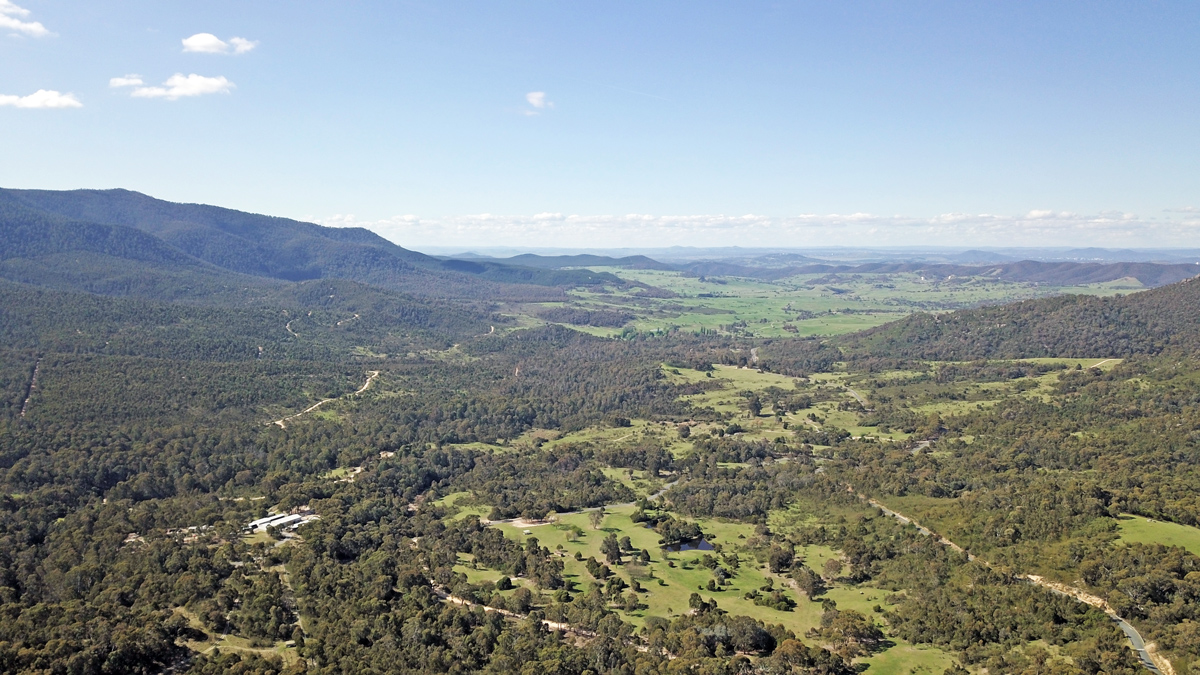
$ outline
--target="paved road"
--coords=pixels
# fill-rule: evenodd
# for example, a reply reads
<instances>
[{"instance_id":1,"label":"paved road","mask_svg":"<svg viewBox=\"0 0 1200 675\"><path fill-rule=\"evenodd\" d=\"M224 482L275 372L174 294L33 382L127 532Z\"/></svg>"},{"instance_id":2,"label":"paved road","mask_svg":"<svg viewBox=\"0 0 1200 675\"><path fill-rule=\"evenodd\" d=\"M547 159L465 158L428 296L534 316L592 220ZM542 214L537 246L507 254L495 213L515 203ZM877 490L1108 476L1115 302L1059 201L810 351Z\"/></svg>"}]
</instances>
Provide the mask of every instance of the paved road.
<instances>
[{"instance_id":1,"label":"paved road","mask_svg":"<svg viewBox=\"0 0 1200 675\"><path fill-rule=\"evenodd\" d=\"M1145 668L1159 675L1161 675L1161 671L1155 664L1140 633L1131 625L1119 617L1110 616L1126 635L1138 656L1140 661Z\"/></svg>"},{"instance_id":2,"label":"paved road","mask_svg":"<svg viewBox=\"0 0 1200 675\"><path fill-rule=\"evenodd\" d=\"M868 402L862 395L852 388L845 386L845 389L859 402L863 409L869 412L873 412L874 409L868 408Z\"/></svg>"}]
</instances>

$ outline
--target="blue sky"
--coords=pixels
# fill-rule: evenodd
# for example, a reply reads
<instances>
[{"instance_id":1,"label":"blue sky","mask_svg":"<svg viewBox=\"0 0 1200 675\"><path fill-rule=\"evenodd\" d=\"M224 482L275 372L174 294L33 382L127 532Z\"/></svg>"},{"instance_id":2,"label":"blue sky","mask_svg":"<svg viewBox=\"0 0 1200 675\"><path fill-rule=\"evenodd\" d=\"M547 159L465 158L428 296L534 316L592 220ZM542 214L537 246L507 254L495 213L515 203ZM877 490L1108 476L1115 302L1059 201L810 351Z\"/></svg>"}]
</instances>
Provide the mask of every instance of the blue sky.
<instances>
[{"instance_id":1,"label":"blue sky","mask_svg":"<svg viewBox=\"0 0 1200 675\"><path fill-rule=\"evenodd\" d=\"M0 0L0 185L8 187L125 187L161 197L375 229L404 245L839 245L872 244L1200 246L1200 4L1193 2L574 3L223 2Z\"/></svg>"}]
</instances>

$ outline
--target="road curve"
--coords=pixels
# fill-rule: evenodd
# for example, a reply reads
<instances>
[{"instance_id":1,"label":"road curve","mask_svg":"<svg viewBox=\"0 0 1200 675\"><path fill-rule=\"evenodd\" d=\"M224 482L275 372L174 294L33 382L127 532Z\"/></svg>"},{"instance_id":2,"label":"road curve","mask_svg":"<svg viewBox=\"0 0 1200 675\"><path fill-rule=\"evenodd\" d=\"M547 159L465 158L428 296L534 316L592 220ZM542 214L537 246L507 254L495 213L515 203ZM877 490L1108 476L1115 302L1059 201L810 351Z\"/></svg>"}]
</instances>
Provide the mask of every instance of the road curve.
<instances>
[{"instance_id":1,"label":"road curve","mask_svg":"<svg viewBox=\"0 0 1200 675\"><path fill-rule=\"evenodd\" d=\"M1102 599L1069 586L1048 581L1037 575L1017 575L1018 579L1038 585L1056 594L1063 595L1100 609L1118 625L1128 638L1131 650L1136 654L1142 666L1156 675L1177 675L1168 660L1157 654L1134 627L1122 618ZM932 537L940 543L966 555L970 561L978 561L990 567L989 563L978 558L961 547L920 524L914 519L887 508L877 501L855 491L850 485L846 488L860 499L879 509L882 513L899 521L913 526L924 535Z\"/></svg>"},{"instance_id":2,"label":"road curve","mask_svg":"<svg viewBox=\"0 0 1200 675\"><path fill-rule=\"evenodd\" d=\"M303 410L300 412L269 423L277 425L281 428L286 428L286 423L314 410L329 402L337 400L362 393L368 389L372 383L379 375L381 371L369 371L367 379L363 386L351 394L348 394L341 397L324 399Z\"/></svg>"}]
</instances>

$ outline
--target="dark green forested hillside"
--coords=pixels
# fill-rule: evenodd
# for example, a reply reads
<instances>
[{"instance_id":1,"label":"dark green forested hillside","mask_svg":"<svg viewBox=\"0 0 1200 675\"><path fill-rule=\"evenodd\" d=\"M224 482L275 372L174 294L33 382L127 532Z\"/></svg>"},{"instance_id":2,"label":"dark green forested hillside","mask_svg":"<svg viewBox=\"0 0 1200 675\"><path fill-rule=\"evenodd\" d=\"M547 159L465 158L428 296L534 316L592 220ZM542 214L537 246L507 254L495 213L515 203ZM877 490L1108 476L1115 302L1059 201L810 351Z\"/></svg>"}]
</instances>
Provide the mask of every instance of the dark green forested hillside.
<instances>
[{"instance_id":1,"label":"dark green forested hillside","mask_svg":"<svg viewBox=\"0 0 1200 675\"><path fill-rule=\"evenodd\" d=\"M1156 354L1168 349L1191 353L1200 348L1200 283L1190 280L1129 296L1106 298L1070 295L936 315L920 314L871 330L847 340L846 349L854 355L934 360L967 360L979 358L1020 358L1089 355L1120 357L1137 354Z\"/></svg>"},{"instance_id":2,"label":"dark green forested hillside","mask_svg":"<svg viewBox=\"0 0 1200 675\"><path fill-rule=\"evenodd\" d=\"M487 332L496 320L487 313L470 307L409 298L340 281L312 281L288 287L267 298L272 301L233 307L190 305L39 289L9 282L0 282L0 340L9 347L44 352L119 354L177 359L238 360L269 358L306 359L333 359L362 344L385 350L406 350L422 346L447 346L449 341Z\"/></svg>"},{"instance_id":3,"label":"dark green forested hillside","mask_svg":"<svg viewBox=\"0 0 1200 675\"><path fill-rule=\"evenodd\" d=\"M175 260L204 261L216 267L241 274L290 281L330 278L349 279L424 296L532 300L562 298L562 292L552 287L620 283L614 275L580 270L553 270L469 261L444 261L402 248L363 228L336 228L205 205L171 203L126 190L78 190L72 191L0 190L0 236L22 244L6 257L22 259L80 250L146 262L173 256ZM14 278L34 282L47 276L15 264ZM30 222L55 225L54 231L36 232L28 229ZM133 229L152 236L141 238L113 225Z\"/></svg>"}]
</instances>

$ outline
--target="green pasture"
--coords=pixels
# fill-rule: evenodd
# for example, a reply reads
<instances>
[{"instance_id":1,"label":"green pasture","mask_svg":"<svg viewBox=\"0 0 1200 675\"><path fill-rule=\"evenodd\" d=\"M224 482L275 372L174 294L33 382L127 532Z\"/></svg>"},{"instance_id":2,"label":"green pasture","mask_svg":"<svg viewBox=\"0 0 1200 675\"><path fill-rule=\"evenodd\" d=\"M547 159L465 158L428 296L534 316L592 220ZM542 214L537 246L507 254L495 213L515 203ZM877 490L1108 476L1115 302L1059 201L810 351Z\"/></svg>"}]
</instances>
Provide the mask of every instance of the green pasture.
<instances>
[{"instance_id":1,"label":"green pasture","mask_svg":"<svg viewBox=\"0 0 1200 675\"><path fill-rule=\"evenodd\" d=\"M447 509L450 513L449 520L458 520L473 515L485 520L492 508L487 505L476 505L461 503L467 501L472 493L463 491L449 494L433 502L432 505Z\"/></svg>"},{"instance_id":2,"label":"green pasture","mask_svg":"<svg viewBox=\"0 0 1200 675\"><path fill-rule=\"evenodd\" d=\"M771 574L746 545L746 539L755 535L753 525L709 519L697 519L709 542L722 548L721 555L714 551L665 552L659 545L658 533L630 520L634 506L609 507L598 530L592 529L587 512L560 516L556 522L541 524L497 524L507 537L521 542L535 536L541 545L558 552L564 564L564 578L573 583L575 592L583 591L594 581L583 562L575 560L574 553L604 561L600 543L611 532L619 538L628 536L636 549L649 551L652 560L643 565L624 556L622 565L612 566L613 572L631 584L636 579L644 591L639 596L643 607L633 613L619 612L624 620L640 627L648 616L673 617L687 612L691 593L716 601L719 607L731 614L749 616L766 622L781 624L801 636L810 629L819 626L823 606L800 593L786 576ZM898 640L893 648L862 661L871 665L871 672L909 672L893 668L923 668L942 663L942 671L954 661L950 656L935 649L918 648ZM856 610L883 623L873 607L891 608L885 601L888 591L868 586L852 586L834 582L822 597L834 600L839 608ZM790 612L756 605L742 595L765 586L770 582L777 589L783 589L798 605ZM705 590L709 580L714 579L713 572L699 563L706 554L720 560L722 567L734 573L730 584L715 591ZM821 570L825 562L840 555L826 546L809 545L796 552L812 568ZM469 579L494 580L500 575L460 566ZM737 569L733 569L731 553L737 556Z\"/></svg>"},{"instance_id":3,"label":"green pasture","mask_svg":"<svg viewBox=\"0 0 1200 675\"><path fill-rule=\"evenodd\" d=\"M1121 541L1132 543L1157 544L1168 546L1179 546L1196 555L1200 555L1200 528L1192 527L1123 513L1118 520Z\"/></svg>"},{"instance_id":4,"label":"green pasture","mask_svg":"<svg viewBox=\"0 0 1200 675\"><path fill-rule=\"evenodd\" d=\"M1081 286L1061 286L999 281L992 278L924 278L912 273L803 275L774 281L726 276L699 278L668 271L603 268L625 279L670 291L678 297L649 299L637 289L610 287L571 290L574 303L582 308L620 310L637 316L628 326L641 332L659 332L676 329L688 332L712 331L758 337L823 336L850 333L896 320L917 311L937 312L1069 293L1103 295L1142 290L1135 279ZM563 304L559 302L519 306L511 310L519 325L538 324L538 310ZM574 329L600 336L616 336L626 328L570 326Z\"/></svg>"}]
</instances>

